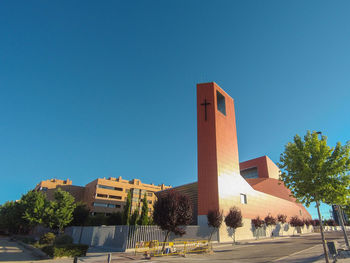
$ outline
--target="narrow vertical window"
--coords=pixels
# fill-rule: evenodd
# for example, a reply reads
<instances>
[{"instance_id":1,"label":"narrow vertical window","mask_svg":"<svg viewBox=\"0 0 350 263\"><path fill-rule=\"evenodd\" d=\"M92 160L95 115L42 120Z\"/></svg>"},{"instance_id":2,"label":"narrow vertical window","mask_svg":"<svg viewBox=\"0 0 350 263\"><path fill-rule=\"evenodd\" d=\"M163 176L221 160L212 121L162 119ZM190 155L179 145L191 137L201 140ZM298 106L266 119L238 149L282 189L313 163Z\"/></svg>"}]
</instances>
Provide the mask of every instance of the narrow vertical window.
<instances>
[{"instance_id":1,"label":"narrow vertical window","mask_svg":"<svg viewBox=\"0 0 350 263\"><path fill-rule=\"evenodd\" d=\"M247 196L244 194L240 194L241 202L241 204L247 204Z\"/></svg>"},{"instance_id":2,"label":"narrow vertical window","mask_svg":"<svg viewBox=\"0 0 350 263\"><path fill-rule=\"evenodd\" d=\"M217 107L218 111L219 111L226 116L226 109L225 102L225 98L218 90L217 93Z\"/></svg>"}]
</instances>

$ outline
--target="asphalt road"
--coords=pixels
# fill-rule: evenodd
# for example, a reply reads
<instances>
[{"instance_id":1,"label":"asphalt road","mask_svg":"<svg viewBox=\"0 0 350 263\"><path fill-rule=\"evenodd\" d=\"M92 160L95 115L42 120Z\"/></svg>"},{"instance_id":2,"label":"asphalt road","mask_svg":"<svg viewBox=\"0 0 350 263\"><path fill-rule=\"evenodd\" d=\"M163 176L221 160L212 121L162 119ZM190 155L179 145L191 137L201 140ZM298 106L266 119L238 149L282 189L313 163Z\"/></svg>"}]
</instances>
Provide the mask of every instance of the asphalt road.
<instances>
[{"instance_id":1,"label":"asphalt road","mask_svg":"<svg viewBox=\"0 0 350 263\"><path fill-rule=\"evenodd\" d=\"M173 257L152 258L151 262L171 262L175 261L188 262L200 261L201 262L231 262L248 263L287 262L313 262L322 259L321 253L322 255L321 242L321 238L319 233L313 233L315 234L273 240L256 242L248 244L238 245L233 248L231 244L219 245L214 248L214 253L210 255L189 255L185 258ZM343 243L343 237L342 232L326 232L326 239L329 241L338 241L339 243ZM288 261L288 258L296 254L302 259L295 261Z\"/></svg>"}]
</instances>

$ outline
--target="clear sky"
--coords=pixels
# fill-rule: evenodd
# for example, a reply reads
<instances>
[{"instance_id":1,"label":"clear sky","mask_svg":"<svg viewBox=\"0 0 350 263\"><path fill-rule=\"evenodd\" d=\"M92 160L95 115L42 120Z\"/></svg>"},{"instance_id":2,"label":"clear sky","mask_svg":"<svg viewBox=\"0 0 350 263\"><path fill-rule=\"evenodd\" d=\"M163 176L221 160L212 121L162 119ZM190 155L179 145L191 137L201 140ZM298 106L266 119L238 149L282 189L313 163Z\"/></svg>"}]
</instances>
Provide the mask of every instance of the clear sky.
<instances>
[{"instance_id":1,"label":"clear sky","mask_svg":"<svg viewBox=\"0 0 350 263\"><path fill-rule=\"evenodd\" d=\"M188 1L28 1L2 0L0 5L0 203L17 199L40 181L51 178L72 179L74 184L84 185L98 177L121 176L127 179L138 178L147 183L179 185L197 180L196 105L196 83L215 81L235 99L240 161L267 155L276 163L285 145L296 133L303 135L309 130L319 130L328 136L330 145L349 140L350 54L350 1ZM327 217L328 207L322 207L323 212Z\"/></svg>"}]
</instances>

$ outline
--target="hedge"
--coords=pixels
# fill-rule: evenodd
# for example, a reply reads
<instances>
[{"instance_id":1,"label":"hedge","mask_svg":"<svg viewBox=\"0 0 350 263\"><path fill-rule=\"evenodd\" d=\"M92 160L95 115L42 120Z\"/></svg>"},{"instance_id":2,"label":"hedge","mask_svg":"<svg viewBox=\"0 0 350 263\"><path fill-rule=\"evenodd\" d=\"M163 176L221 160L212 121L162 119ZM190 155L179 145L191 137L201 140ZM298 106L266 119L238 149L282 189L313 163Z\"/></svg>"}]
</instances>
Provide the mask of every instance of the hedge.
<instances>
[{"instance_id":1,"label":"hedge","mask_svg":"<svg viewBox=\"0 0 350 263\"><path fill-rule=\"evenodd\" d=\"M87 251L89 247L88 245L76 244L69 244L67 245L52 245L43 247L42 250L43 251L48 255L53 258L66 257L85 256Z\"/></svg>"}]
</instances>

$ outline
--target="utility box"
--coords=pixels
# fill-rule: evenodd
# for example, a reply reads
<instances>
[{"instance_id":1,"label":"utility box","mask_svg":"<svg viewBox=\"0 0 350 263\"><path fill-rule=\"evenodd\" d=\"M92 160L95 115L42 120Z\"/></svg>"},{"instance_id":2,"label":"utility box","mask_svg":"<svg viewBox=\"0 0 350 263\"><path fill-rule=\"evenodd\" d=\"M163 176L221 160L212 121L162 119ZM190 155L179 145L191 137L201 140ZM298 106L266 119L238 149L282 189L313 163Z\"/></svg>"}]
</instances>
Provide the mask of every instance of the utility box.
<instances>
[{"instance_id":1,"label":"utility box","mask_svg":"<svg viewBox=\"0 0 350 263\"><path fill-rule=\"evenodd\" d=\"M333 255L337 255L337 242L331 241L329 242L327 242L328 249L330 254Z\"/></svg>"}]
</instances>

